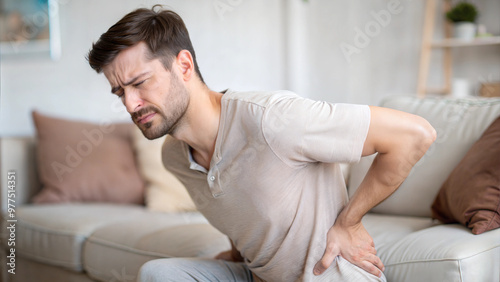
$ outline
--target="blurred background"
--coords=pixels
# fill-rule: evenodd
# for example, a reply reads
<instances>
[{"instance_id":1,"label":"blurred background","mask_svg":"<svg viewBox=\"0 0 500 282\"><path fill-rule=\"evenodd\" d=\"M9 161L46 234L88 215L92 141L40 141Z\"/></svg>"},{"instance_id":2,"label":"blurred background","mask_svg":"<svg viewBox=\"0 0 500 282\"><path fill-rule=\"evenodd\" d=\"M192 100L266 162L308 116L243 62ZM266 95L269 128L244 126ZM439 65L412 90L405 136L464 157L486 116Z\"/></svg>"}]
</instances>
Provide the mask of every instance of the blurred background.
<instances>
[{"instance_id":1,"label":"blurred background","mask_svg":"<svg viewBox=\"0 0 500 282\"><path fill-rule=\"evenodd\" d=\"M425 14L425 0L349 0L155 0L55 0L51 1L31 0L10 0L21 3L25 1L46 4L47 8L23 17L34 24L32 28L46 35L44 23L49 18L54 24L51 28L50 51L11 48L25 43L7 38L0 46L2 53L0 67L0 136L25 136L35 134L30 112L34 109L53 116L95 122L131 120L121 103L110 91L110 87L104 76L96 74L88 65L85 57L93 42L114 23L127 13L137 8L162 4L180 14L188 27L201 71L208 86L217 92L229 88L236 90L266 90L289 89L304 97L319 100L377 105L385 97L391 95L416 95L418 74ZM480 83L500 81L500 43L475 48L467 47L453 49L453 78L466 83L470 95L477 95ZM479 12L476 23L481 24L492 35L500 36L500 0L476 0L468 2L475 4ZM442 53L432 51L428 84L441 84L443 79L441 67ZM442 1L437 1L434 38L442 38L445 18L441 10ZM2 16L0 31L6 33L5 28L13 19ZM9 1L1 0L1 6L5 15L9 12ZM44 38L34 41L43 42Z\"/></svg>"}]
</instances>

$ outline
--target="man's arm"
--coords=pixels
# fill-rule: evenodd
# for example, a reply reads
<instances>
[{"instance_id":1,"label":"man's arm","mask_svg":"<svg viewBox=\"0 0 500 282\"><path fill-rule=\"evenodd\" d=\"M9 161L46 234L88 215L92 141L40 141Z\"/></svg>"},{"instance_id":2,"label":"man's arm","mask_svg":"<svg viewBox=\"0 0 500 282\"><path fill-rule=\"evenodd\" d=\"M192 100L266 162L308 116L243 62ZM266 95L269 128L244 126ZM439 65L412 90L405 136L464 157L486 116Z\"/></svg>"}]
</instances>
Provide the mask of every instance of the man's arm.
<instances>
[{"instance_id":1,"label":"man's arm","mask_svg":"<svg viewBox=\"0 0 500 282\"><path fill-rule=\"evenodd\" d=\"M334 225L329 231L327 237L327 245L324 255L314 268L314 274L318 275L324 272L331 264L336 256L340 255L352 263L360 267L366 271L377 276L381 276L384 267L381 261L376 255L376 251L372 239L363 226L361 222L362 217L372 208L391 195L401 184L408 175L411 169L425 153L436 138L436 133L433 127L423 118L410 114L385 108L375 107L370 107L371 113L371 119L367 137L363 149L363 156L378 153L373 163L359 187L349 202L339 215Z\"/></svg>"}]
</instances>

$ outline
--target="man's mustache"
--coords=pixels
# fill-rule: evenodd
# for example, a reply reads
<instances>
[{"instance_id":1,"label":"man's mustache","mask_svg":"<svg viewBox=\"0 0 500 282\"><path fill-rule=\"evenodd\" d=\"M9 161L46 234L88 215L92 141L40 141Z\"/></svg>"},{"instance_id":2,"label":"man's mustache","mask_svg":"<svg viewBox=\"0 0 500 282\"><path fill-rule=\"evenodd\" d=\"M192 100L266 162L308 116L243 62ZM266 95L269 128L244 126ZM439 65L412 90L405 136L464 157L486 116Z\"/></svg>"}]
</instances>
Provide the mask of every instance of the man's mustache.
<instances>
[{"instance_id":1,"label":"man's mustache","mask_svg":"<svg viewBox=\"0 0 500 282\"><path fill-rule=\"evenodd\" d=\"M150 106L150 107L143 108L136 112L132 113L132 120L135 121L136 121L141 117L152 112L157 113L158 111L154 107Z\"/></svg>"}]
</instances>

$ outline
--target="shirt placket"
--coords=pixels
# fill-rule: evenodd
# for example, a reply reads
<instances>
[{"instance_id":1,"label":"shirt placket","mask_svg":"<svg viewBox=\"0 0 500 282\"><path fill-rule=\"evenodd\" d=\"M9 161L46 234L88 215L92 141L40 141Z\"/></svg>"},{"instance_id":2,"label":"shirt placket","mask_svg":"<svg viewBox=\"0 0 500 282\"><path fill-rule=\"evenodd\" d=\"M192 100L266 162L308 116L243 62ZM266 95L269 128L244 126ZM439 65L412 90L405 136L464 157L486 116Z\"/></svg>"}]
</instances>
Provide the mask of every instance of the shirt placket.
<instances>
[{"instance_id":1,"label":"shirt placket","mask_svg":"<svg viewBox=\"0 0 500 282\"><path fill-rule=\"evenodd\" d=\"M220 184L220 172L218 166L219 165L214 165L210 170L207 175L207 180L210 191L214 198L216 198L224 194L224 192Z\"/></svg>"}]
</instances>

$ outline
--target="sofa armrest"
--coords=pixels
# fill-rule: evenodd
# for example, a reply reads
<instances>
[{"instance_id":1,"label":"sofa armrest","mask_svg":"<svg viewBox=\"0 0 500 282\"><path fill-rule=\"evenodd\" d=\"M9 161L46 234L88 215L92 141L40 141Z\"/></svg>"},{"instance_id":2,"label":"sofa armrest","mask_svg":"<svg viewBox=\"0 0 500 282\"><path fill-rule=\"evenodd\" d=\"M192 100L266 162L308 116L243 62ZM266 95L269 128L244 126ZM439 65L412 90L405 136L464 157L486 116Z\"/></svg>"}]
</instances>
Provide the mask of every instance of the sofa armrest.
<instances>
[{"instance_id":1,"label":"sofa armrest","mask_svg":"<svg viewBox=\"0 0 500 282\"><path fill-rule=\"evenodd\" d=\"M32 196L39 191L41 185L37 173L37 165L35 151L35 138L31 137L5 137L0 139L0 169L1 173L0 177L1 181L0 186L0 202L2 215L7 209L7 199L8 191L7 183L8 171L15 171L15 203L16 207L20 205L28 203Z\"/></svg>"}]
</instances>

